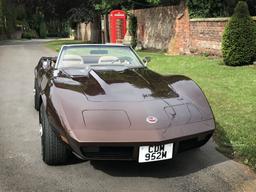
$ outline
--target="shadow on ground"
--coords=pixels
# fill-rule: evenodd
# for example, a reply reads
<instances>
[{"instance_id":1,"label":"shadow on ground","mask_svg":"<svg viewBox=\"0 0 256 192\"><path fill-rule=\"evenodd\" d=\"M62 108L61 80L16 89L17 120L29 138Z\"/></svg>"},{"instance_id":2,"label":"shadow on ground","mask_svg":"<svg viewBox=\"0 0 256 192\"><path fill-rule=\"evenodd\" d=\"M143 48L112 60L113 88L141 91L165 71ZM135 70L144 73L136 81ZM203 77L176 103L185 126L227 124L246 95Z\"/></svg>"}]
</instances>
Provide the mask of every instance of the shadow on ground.
<instances>
[{"instance_id":1,"label":"shadow on ground","mask_svg":"<svg viewBox=\"0 0 256 192\"><path fill-rule=\"evenodd\" d=\"M167 161L163 161L151 163L140 164L134 161L90 161L90 163L94 168L114 177L142 177L165 178L176 177L181 176L185 176L197 172L201 170L220 163L230 160L216 150L216 144L211 139L206 145L200 148L187 151L177 155L172 159ZM85 163L85 161L80 160L74 157L73 157L68 164L70 165L74 164ZM216 124L221 131L220 126L217 122Z\"/></svg>"},{"instance_id":2,"label":"shadow on ground","mask_svg":"<svg viewBox=\"0 0 256 192\"><path fill-rule=\"evenodd\" d=\"M206 168L223 162L229 160L229 159L220 153L216 149L216 145L211 139L206 145L198 149L194 149L177 155L174 159L167 161L152 163L140 164L136 162L118 161L91 161L91 164L95 169L100 170L112 176L120 177L149 177L164 178L182 176L188 175ZM217 122L217 126L221 127L220 126Z\"/></svg>"},{"instance_id":3,"label":"shadow on ground","mask_svg":"<svg viewBox=\"0 0 256 192\"><path fill-rule=\"evenodd\" d=\"M96 169L100 170L112 176L122 177L147 177L166 178L171 177L184 176L201 170L213 165L226 161L228 159L215 150L213 144L207 144L210 149L206 151L207 150L201 149L196 149L177 155L174 159L166 161L158 162L154 163L140 164L136 162L114 161L91 161L92 166Z\"/></svg>"},{"instance_id":4,"label":"shadow on ground","mask_svg":"<svg viewBox=\"0 0 256 192\"><path fill-rule=\"evenodd\" d=\"M217 145L216 149L220 152L222 153L226 156L230 158L233 158L234 156L234 150L232 145L230 141L224 128L217 122L216 123L216 130L214 136L214 140L216 141Z\"/></svg>"}]
</instances>

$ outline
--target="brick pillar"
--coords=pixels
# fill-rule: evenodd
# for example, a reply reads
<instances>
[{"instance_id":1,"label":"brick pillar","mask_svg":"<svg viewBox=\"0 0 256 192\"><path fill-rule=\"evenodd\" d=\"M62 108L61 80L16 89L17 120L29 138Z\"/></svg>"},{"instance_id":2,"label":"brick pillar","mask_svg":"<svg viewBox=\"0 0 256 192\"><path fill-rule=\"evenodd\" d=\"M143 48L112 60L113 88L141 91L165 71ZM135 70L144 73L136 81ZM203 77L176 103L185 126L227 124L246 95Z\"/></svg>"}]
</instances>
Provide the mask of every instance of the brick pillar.
<instances>
[{"instance_id":1,"label":"brick pillar","mask_svg":"<svg viewBox=\"0 0 256 192\"><path fill-rule=\"evenodd\" d=\"M189 12L187 6L185 5L185 1L182 1L180 7L180 12L177 17L175 23L175 34L171 40L169 44L167 53L173 55L179 55L186 54L190 54L190 23Z\"/></svg>"}]
</instances>

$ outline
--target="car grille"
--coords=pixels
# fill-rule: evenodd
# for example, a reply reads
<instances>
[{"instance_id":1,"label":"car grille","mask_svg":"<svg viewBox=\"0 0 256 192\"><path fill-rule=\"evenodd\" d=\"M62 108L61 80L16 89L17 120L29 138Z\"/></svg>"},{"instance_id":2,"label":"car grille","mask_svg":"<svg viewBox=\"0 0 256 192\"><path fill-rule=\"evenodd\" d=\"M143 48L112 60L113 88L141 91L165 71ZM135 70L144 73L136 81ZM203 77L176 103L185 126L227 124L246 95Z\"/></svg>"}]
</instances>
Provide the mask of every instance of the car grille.
<instances>
[{"instance_id":1,"label":"car grille","mask_svg":"<svg viewBox=\"0 0 256 192\"><path fill-rule=\"evenodd\" d=\"M83 154L86 158L93 159L115 159L119 160L126 159L124 160L131 159L132 159L133 155L134 147L109 147L103 146L105 147L98 147L91 146L87 147L82 147L81 150Z\"/></svg>"},{"instance_id":2,"label":"car grille","mask_svg":"<svg viewBox=\"0 0 256 192\"><path fill-rule=\"evenodd\" d=\"M189 150L195 148L199 147L204 144L205 144L206 140L207 142L209 138L210 138L212 134L209 134L202 137L203 138L198 137L185 140L179 142L177 148L178 146L178 153Z\"/></svg>"}]
</instances>

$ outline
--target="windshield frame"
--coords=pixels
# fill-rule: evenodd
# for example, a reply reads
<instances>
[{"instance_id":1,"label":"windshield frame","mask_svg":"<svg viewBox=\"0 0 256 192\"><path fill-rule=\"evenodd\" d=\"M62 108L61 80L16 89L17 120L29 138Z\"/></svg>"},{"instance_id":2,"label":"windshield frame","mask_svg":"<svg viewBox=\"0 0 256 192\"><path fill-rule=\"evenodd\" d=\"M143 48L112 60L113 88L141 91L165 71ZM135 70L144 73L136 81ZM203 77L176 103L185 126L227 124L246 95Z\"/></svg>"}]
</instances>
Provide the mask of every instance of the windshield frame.
<instances>
[{"instance_id":1,"label":"windshield frame","mask_svg":"<svg viewBox=\"0 0 256 192\"><path fill-rule=\"evenodd\" d=\"M104 44L74 44L70 45L63 45L60 50L58 56L57 61L55 67L55 69L59 70L60 69L64 67L60 67L60 60L63 53L66 48L70 48L75 47L73 48L80 47L103 47L101 48L108 47L116 47L114 48L122 47L122 48L124 47L130 49L130 50L134 55L135 57L138 61L140 65L136 66L128 67L131 68L142 68L146 67L144 63L141 58L140 58L136 52L131 46L125 45L120 45L116 44L112 45Z\"/></svg>"}]
</instances>

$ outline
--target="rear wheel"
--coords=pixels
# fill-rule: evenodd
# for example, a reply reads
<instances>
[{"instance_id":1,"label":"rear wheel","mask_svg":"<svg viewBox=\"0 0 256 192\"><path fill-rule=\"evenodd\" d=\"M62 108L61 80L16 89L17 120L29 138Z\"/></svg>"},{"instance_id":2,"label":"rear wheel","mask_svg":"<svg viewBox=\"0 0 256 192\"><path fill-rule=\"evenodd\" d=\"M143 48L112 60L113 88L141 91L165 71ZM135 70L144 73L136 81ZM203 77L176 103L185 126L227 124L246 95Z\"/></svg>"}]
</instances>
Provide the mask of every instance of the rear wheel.
<instances>
[{"instance_id":1,"label":"rear wheel","mask_svg":"<svg viewBox=\"0 0 256 192\"><path fill-rule=\"evenodd\" d=\"M45 163L49 165L59 165L67 163L68 160L70 156L71 152L67 145L58 137L56 135L53 131L51 126L49 122L44 108L42 104L40 108L41 129L41 138L42 154L42 158Z\"/></svg>"}]
</instances>

